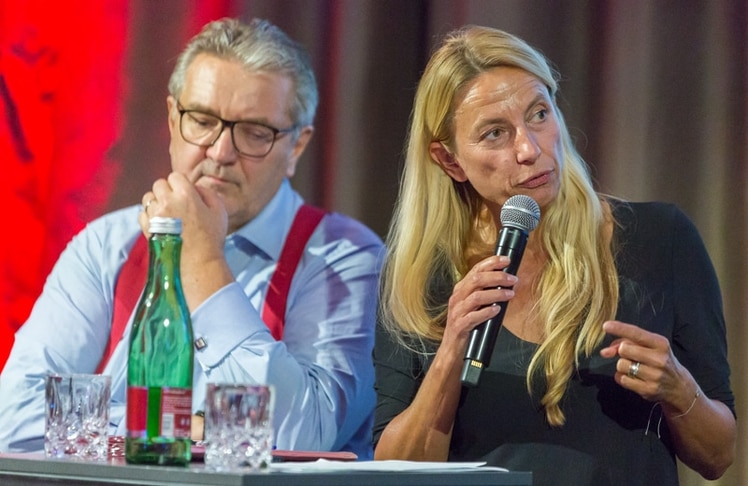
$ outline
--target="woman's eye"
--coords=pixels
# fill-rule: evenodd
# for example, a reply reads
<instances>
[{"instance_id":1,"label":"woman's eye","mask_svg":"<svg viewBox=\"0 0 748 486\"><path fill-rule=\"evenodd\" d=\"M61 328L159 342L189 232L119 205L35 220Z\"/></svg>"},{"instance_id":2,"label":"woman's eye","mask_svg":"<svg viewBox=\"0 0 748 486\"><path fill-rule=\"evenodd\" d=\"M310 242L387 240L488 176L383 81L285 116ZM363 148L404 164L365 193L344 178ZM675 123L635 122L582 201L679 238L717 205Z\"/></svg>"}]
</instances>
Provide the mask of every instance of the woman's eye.
<instances>
[{"instance_id":1,"label":"woman's eye","mask_svg":"<svg viewBox=\"0 0 748 486\"><path fill-rule=\"evenodd\" d=\"M537 110L532 118L538 121L542 121L545 120L548 116L548 109L544 108L540 108L542 109Z\"/></svg>"}]
</instances>

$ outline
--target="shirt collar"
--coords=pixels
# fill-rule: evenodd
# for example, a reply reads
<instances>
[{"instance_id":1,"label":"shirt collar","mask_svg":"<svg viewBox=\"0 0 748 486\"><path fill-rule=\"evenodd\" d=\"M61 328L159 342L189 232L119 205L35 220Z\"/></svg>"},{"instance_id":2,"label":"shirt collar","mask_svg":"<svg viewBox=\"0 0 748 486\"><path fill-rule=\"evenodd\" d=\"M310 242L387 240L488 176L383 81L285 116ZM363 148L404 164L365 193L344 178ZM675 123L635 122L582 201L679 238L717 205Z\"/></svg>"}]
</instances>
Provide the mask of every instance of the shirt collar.
<instances>
[{"instance_id":1,"label":"shirt collar","mask_svg":"<svg viewBox=\"0 0 748 486\"><path fill-rule=\"evenodd\" d=\"M230 236L234 237L238 236L247 240L273 259L277 261L287 234L298 209L303 203L301 196L292 188L288 179L284 179L275 195L258 215Z\"/></svg>"}]
</instances>

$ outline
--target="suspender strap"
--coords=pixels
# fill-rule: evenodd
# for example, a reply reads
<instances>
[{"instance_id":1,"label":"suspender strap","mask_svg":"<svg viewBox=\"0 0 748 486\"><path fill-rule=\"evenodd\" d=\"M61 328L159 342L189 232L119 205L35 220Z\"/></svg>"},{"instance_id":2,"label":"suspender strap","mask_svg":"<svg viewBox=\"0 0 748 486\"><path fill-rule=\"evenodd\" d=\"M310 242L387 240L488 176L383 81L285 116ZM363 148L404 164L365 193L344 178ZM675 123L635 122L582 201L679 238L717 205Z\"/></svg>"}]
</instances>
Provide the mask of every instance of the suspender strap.
<instances>
[{"instance_id":1,"label":"suspender strap","mask_svg":"<svg viewBox=\"0 0 748 486\"><path fill-rule=\"evenodd\" d=\"M325 210L305 204L300 207L296 214L283 248L275 271L269 284L261 316L276 341L282 339L288 293L293 276L309 239L325 214ZM108 343L97 369L97 374L102 372L123 335L129 319L143 290L147 276L149 258L147 240L141 236L136 242L123 266L115 286L112 325Z\"/></svg>"},{"instance_id":2,"label":"suspender strap","mask_svg":"<svg viewBox=\"0 0 748 486\"><path fill-rule=\"evenodd\" d=\"M269 284L262 313L262 319L276 340L281 340L283 333L288 293L294 274L309 238L325 214L324 210L304 204L297 212L281 253L276 269Z\"/></svg>"},{"instance_id":3,"label":"suspender strap","mask_svg":"<svg viewBox=\"0 0 748 486\"><path fill-rule=\"evenodd\" d=\"M114 294L112 325L107 346L97 368L96 373L102 372L122 337L130 316L134 311L138 300L144 288L147 276L149 256L147 239L143 236L139 236L120 272L115 285Z\"/></svg>"}]
</instances>

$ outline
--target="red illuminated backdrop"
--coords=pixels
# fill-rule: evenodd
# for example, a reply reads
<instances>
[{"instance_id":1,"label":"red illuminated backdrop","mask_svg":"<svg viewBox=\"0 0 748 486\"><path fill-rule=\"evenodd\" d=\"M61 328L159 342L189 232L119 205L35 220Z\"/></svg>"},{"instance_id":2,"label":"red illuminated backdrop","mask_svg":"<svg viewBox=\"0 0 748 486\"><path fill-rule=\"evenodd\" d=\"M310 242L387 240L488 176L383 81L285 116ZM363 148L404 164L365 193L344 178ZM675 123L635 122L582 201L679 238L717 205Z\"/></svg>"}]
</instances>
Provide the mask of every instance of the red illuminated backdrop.
<instances>
[{"instance_id":1,"label":"red illuminated backdrop","mask_svg":"<svg viewBox=\"0 0 748 486\"><path fill-rule=\"evenodd\" d=\"M121 169L121 161L111 154L123 126L126 86L124 80L128 41L128 23L132 3L125 0L82 0L74 2L31 1L20 2L3 1L0 5L0 153L2 157L3 175L0 179L0 205L3 209L5 234L0 240L0 297L0 370L13 344L13 333L26 319L47 275L66 244L86 223L104 212ZM185 20L184 29L192 33L207 20L228 14L228 0L202 1Z\"/></svg>"},{"instance_id":2,"label":"red illuminated backdrop","mask_svg":"<svg viewBox=\"0 0 748 486\"><path fill-rule=\"evenodd\" d=\"M120 167L106 156L120 129L120 116L124 38L126 34L127 4L126 0L106 1L89 1L72 10L67 2L3 2L0 30L0 111L5 115L0 122L0 151L5 166L1 205L6 213L6 236L3 240L0 315L4 316L0 363L3 363L12 343L12 332L25 320L46 276L66 243L88 220L101 213Z\"/></svg>"}]
</instances>

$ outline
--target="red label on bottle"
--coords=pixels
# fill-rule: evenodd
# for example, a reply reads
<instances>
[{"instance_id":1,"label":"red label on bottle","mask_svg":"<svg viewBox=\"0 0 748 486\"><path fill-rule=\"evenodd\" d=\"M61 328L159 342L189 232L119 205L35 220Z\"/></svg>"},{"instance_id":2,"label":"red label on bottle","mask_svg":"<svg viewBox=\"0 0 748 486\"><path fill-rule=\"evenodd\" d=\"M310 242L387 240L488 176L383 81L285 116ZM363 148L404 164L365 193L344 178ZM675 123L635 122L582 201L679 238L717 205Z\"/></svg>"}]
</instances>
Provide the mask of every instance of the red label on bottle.
<instances>
[{"instance_id":1,"label":"red label on bottle","mask_svg":"<svg viewBox=\"0 0 748 486\"><path fill-rule=\"evenodd\" d=\"M191 422L192 390L179 388L154 388L150 390L146 387L138 387L130 386L127 390L127 429L129 437L137 438L156 437L156 436L174 438L191 438ZM149 393L151 396L153 403L149 403ZM150 405L153 410L148 410Z\"/></svg>"},{"instance_id":2,"label":"red label on bottle","mask_svg":"<svg viewBox=\"0 0 748 486\"><path fill-rule=\"evenodd\" d=\"M148 389L145 387L137 387L131 386L127 388L127 401L126 424L129 437L142 437L146 436L146 428L148 412Z\"/></svg>"},{"instance_id":3,"label":"red label on bottle","mask_svg":"<svg viewBox=\"0 0 748 486\"><path fill-rule=\"evenodd\" d=\"M161 434L166 437L187 438L191 437L191 419L192 397L192 390L179 388L164 388L162 391L161 416Z\"/></svg>"}]
</instances>

